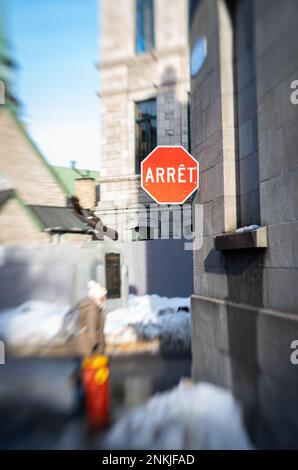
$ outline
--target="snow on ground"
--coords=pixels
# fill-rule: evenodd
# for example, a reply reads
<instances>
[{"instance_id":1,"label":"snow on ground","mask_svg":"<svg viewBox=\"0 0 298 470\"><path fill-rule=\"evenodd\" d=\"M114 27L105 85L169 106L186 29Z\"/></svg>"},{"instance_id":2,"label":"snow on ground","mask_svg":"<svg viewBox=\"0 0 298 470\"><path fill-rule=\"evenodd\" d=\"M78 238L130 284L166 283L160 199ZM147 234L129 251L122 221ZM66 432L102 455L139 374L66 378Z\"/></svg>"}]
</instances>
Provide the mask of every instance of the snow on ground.
<instances>
[{"instance_id":1,"label":"snow on ground","mask_svg":"<svg viewBox=\"0 0 298 470\"><path fill-rule=\"evenodd\" d=\"M230 392L223 389L207 383L202 383L191 386L183 381L179 386L168 392L156 395L144 405L133 410L119 420L105 438L103 448L112 449L140 449L163 450L171 449L184 450L228 450L239 449L248 450L253 448L242 422L242 416L240 407Z\"/></svg>"},{"instance_id":2,"label":"snow on ground","mask_svg":"<svg viewBox=\"0 0 298 470\"><path fill-rule=\"evenodd\" d=\"M190 343L191 339L190 328L190 315L189 311L178 311L179 307L190 309L190 298L173 298L161 297L157 295L147 295L143 296L129 295L128 308L122 308L109 312L106 317L105 326L105 331L106 339L108 344L117 344L134 342L138 340L149 340L160 339L161 343L161 347L172 350L190 350Z\"/></svg>"},{"instance_id":3,"label":"snow on ground","mask_svg":"<svg viewBox=\"0 0 298 470\"><path fill-rule=\"evenodd\" d=\"M46 344L57 337L62 328L64 317L71 307L66 304L51 303L33 300L26 302L15 308L6 309L0 312L0 338L12 346L16 346L42 344Z\"/></svg>"},{"instance_id":4,"label":"snow on ground","mask_svg":"<svg viewBox=\"0 0 298 470\"><path fill-rule=\"evenodd\" d=\"M132 343L138 340L150 341L158 338L165 347L186 350L190 350L190 313L183 311L178 311L179 307L189 307L189 299L160 297L156 295L139 296L129 295L128 308L123 308L109 312L106 317L105 326L106 342L113 345L127 343ZM0 338L12 346L33 345L45 345L67 336L66 331L62 331L65 327L64 320L65 316L70 309L69 305L32 300L24 303L18 307L0 311Z\"/></svg>"}]
</instances>

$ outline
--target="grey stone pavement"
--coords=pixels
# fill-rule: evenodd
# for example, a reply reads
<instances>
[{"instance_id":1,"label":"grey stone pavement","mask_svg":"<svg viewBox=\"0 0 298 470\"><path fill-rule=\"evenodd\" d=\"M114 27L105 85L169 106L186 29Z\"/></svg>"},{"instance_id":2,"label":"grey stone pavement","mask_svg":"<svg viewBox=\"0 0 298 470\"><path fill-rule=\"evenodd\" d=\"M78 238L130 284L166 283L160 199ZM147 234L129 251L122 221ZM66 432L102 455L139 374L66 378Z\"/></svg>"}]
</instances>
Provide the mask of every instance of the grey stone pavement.
<instances>
[{"instance_id":1,"label":"grey stone pavement","mask_svg":"<svg viewBox=\"0 0 298 470\"><path fill-rule=\"evenodd\" d=\"M9 359L5 365L0 366L0 449L100 449L101 444L102 431L92 435L88 428L83 410L79 406L79 395L73 376L78 366L78 361L67 359ZM111 402L111 419L112 423L128 410L145 402L152 394L170 389L178 383L181 377L189 377L191 372L191 357L180 358L155 356L131 356L111 359L111 378L110 382Z\"/></svg>"}]
</instances>

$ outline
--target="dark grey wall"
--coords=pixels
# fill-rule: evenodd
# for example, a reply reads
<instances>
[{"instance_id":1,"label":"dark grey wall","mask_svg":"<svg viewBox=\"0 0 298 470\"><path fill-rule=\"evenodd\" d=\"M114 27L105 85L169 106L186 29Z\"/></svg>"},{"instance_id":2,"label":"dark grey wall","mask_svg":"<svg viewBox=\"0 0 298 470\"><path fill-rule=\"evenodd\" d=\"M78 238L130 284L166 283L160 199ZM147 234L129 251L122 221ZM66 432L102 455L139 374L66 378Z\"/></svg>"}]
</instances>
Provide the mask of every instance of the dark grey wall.
<instances>
[{"instance_id":1,"label":"dark grey wall","mask_svg":"<svg viewBox=\"0 0 298 470\"><path fill-rule=\"evenodd\" d=\"M208 37L208 57L201 72L191 82L192 155L199 160L201 168L201 188L196 200L204 205L204 233L202 249L194 253L194 293L192 297L193 375L196 380L206 380L231 389L244 405L246 422L256 445L262 448L298 448L298 366L290 364L291 342L298 339L298 162L297 158L298 140L298 107L290 102L290 82L298 79L298 36L296 31L298 22L298 2L294 0L283 2L276 0L200 0L192 21L191 38L192 45L198 36ZM244 175L235 173L234 178L247 178L255 195L259 192L260 204L260 224L268 227L268 248L264 250L251 249L222 252L214 250L213 236L226 230L227 220L233 209L233 193L225 193L229 186L225 180L232 161L238 158L237 146L233 149L231 137L241 146L240 155L244 159L254 158L253 166ZM238 4L238 32L253 26L254 47L252 52L252 42L242 35L243 47L238 49L237 64L242 90L236 100L236 109L243 114L243 121L232 119L235 108L234 90L230 89L223 93L223 85L233 66L229 49L231 26L226 5ZM259 171L251 171L257 159ZM248 79L250 73L252 81L244 86L243 80ZM242 213L243 222L253 221ZM244 14L250 2L250 15Z\"/></svg>"},{"instance_id":2,"label":"dark grey wall","mask_svg":"<svg viewBox=\"0 0 298 470\"><path fill-rule=\"evenodd\" d=\"M193 268L192 251L185 250L184 244L184 240L173 240L158 240L138 241L131 243L124 242L120 243L124 256L125 262L128 266L129 272L129 280L130 292L134 292L140 295L147 294L157 294L162 296L175 297L188 297L192 294L193 288Z\"/></svg>"}]
</instances>

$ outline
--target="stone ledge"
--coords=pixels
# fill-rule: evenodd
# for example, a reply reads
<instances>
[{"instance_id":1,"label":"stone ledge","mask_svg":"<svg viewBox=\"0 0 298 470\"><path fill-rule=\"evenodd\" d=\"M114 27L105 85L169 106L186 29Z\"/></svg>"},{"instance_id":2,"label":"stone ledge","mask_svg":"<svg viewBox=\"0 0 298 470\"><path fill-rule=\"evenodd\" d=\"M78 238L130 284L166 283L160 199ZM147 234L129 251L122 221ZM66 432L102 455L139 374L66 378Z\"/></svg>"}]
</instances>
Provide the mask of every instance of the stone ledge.
<instances>
[{"instance_id":1,"label":"stone ledge","mask_svg":"<svg viewBox=\"0 0 298 470\"><path fill-rule=\"evenodd\" d=\"M264 226L257 229L243 232L233 232L220 235L214 237L214 249L222 251L227 250L254 249L263 249L268 247L267 226Z\"/></svg>"},{"instance_id":2,"label":"stone ledge","mask_svg":"<svg viewBox=\"0 0 298 470\"><path fill-rule=\"evenodd\" d=\"M297 313L293 313L283 310L275 310L268 308L257 306L252 305L245 303L232 301L230 300L217 298L193 293L191 296L191 300L202 301L220 305L224 307L229 307L242 309L253 312L253 313L265 315L277 318L283 320L293 321L298 323L298 317Z\"/></svg>"},{"instance_id":3,"label":"stone ledge","mask_svg":"<svg viewBox=\"0 0 298 470\"><path fill-rule=\"evenodd\" d=\"M136 181L140 181L141 177L142 176L138 175L132 174L134 175L127 175L104 177L98 178L98 180L97 180L99 184L116 182L123 182Z\"/></svg>"},{"instance_id":4,"label":"stone ledge","mask_svg":"<svg viewBox=\"0 0 298 470\"><path fill-rule=\"evenodd\" d=\"M189 49L187 45L180 45L182 46L166 47L159 49L153 49L143 54L134 54L129 56L118 58L112 59L104 59L99 63L95 63L95 66L100 70L108 68L115 67L123 65L130 66L149 63L168 56L169 55L188 55Z\"/></svg>"}]
</instances>

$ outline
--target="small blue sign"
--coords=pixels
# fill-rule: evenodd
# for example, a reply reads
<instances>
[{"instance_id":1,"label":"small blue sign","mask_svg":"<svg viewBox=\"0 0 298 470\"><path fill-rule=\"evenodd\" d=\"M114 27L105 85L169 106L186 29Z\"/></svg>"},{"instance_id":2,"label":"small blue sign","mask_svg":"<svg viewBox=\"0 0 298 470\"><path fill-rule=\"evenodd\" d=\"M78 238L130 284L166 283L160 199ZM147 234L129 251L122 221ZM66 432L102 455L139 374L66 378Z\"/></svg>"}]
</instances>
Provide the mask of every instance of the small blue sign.
<instances>
[{"instance_id":1,"label":"small blue sign","mask_svg":"<svg viewBox=\"0 0 298 470\"><path fill-rule=\"evenodd\" d=\"M206 59L207 55L207 38L205 37L200 37L196 42L193 48L192 47L190 62L191 73L191 77L195 77L199 72L202 68Z\"/></svg>"}]
</instances>

